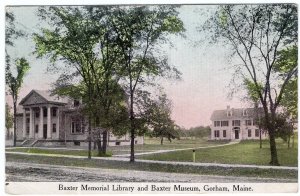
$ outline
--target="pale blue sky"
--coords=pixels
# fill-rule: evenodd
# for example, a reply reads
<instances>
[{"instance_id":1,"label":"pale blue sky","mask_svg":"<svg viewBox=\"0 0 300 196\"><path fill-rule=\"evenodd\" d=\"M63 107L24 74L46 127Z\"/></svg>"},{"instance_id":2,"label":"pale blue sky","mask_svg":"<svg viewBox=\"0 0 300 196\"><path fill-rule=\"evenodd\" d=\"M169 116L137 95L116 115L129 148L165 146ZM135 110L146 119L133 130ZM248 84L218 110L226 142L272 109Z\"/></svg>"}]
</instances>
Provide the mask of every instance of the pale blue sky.
<instances>
[{"instance_id":1,"label":"pale blue sky","mask_svg":"<svg viewBox=\"0 0 300 196\"><path fill-rule=\"evenodd\" d=\"M182 80L174 83L170 82L162 82L165 88L168 96L172 101L174 106L172 115L176 123L187 128L199 125L210 125L210 116L213 110L220 109L225 109L228 104L234 107L244 107L248 104L240 102L239 97L232 100L227 99L229 91L228 86L232 77L233 70L228 70L228 49L220 45L212 45L207 42L206 36L209 36L208 32L198 32L196 27L201 25L207 18L204 13L208 14L217 6L206 6L202 5L198 6L192 5L187 6L183 6L179 9L181 18L186 28L186 38L172 36L171 39L174 46L173 48L166 46L164 47L169 58L169 63L175 65L182 73ZM13 56L20 57L24 56L30 61L31 68L25 79L23 87L20 93L21 98L25 96L31 89L41 89L50 88L50 84L57 80L57 75L52 75L46 72L47 66L49 62L47 59L36 59L32 53L34 50L34 44L30 36L26 38L20 39L16 41L16 46L13 50L9 50ZM10 9L14 11L18 27L30 32L38 32L41 26L45 26L44 21L39 21L36 15L36 7L15 7Z\"/></svg>"}]
</instances>

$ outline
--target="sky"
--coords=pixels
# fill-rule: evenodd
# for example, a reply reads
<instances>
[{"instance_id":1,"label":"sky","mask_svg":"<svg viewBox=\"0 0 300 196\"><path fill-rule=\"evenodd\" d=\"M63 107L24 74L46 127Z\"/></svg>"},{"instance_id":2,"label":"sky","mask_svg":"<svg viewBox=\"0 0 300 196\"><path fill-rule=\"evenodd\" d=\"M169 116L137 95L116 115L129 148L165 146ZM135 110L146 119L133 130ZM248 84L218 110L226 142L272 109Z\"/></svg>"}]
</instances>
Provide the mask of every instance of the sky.
<instances>
[{"instance_id":1,"label":"sky","mask_svg":"<svg viewBox=\"0 0 300 196\"><path fill-rule=\"evenodd\" d=\"M232 99L227 98L230 92L229 87L232 77L233 70L227 68L232 65L228 60L230 52L229 48L225 47L220 44L214 44L208 43L209 32L200 32L196 29L202 26L208 15L214 11L217 6L209 5L211 6L203 5L198 6L194 5L186 5L179 8L179 16L183 22L186 30L185 37L177 36L171 36L170 39L173 46L163 45L164 52L168 55L169 63L175 66L182 74L182 79L179 81L167 81L163 80L162 84L168 97L172 102L173 106L172 113L172 117L178 125L187 128L203 125L204 126L211 124L210 117L214 110L225 109L227 105L235 108L246 107L250 106L246 102L242 102L238 95ZM47 58L37 59L33 53L35 48L31 33L39 33L42 27L48 27L44 21L40 21L36 15L36 7L10 7L9 9L15 14L17 27L28 32L28 37L15 40L15 48L8 48L9 53L14 57L24 57L28 59L31 69L24 79L24 83L20 92L20 100L25 96L33 89L44 90L49 89L59 76L46 71L50 61ZM6 101L11 104L11 100L10 96L6 96Z\"/></svg>"}]
</instances>

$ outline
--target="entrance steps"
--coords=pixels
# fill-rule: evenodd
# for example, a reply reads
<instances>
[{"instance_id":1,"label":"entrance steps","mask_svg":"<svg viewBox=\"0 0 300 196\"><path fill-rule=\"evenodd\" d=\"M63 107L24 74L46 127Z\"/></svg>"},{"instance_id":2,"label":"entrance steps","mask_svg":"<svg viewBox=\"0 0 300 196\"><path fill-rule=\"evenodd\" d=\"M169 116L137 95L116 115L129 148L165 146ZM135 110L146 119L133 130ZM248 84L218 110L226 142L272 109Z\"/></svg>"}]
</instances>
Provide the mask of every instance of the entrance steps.
<instances>
[{"instance_id":1,"label":"entrance steps","mask_svg":"<svg viewBox=\"0 0 300 196\"><path fill-rule=\"evenodd\" d=\"M24 140L21 144L21 146L26 147L31 147L35 145L38 141L39 140L31 139L28 139Z\"/></svg>"}]
</instances>

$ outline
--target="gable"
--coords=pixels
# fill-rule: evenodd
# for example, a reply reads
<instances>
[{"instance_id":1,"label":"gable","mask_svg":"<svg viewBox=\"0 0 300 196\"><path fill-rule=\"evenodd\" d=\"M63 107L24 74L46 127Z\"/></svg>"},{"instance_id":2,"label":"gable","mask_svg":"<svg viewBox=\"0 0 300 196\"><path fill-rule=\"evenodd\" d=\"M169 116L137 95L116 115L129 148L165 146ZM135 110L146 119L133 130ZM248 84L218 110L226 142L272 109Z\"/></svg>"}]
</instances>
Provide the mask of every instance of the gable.
<instances>
[{"instance_id":1,"label":"gable","mask_svg":"<svg viewBox=\"0 0 300 196\"><path fill-rule=\"evenodd\" d=\"M30 93L24 98L22 100L20 103L20 105L31 105L40 104L47 103L48 101L40 95L34 91L33 91Z\"/></svg>"}]
</instances>

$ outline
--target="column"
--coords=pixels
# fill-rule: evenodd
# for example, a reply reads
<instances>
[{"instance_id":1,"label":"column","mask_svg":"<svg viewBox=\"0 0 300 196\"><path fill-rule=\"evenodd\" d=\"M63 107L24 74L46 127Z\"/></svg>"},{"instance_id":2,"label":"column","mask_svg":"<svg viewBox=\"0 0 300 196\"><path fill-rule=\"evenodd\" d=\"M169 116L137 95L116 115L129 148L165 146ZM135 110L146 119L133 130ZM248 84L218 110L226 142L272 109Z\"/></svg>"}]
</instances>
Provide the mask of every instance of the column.
<instances>
[{"instance_id":1,"label":"column","mask_svg":"<svg viewBox=\"0 0 300 196\"><path fill-rule=\"evenodd\" d=\"M43 138L43 117L44 119L43 112L43 107L40 107L39 121L40 119L39 125L38 138L41 139Z\"/></svg>"},{"instance_id":2,"label":"column","mask_svg":"<svg viewBox=\"0 0 300 196\"><path fill-rule=\"evenodd\" d=\"M26 137L26 111L24 107L23 109L23 139L27 138Z\"/></svg>"},{"instance_id":3,"label":"column","mask_svg":"<svg viewBox=\"0 0 300 196\"><path fill-rule=\"evenodd\" d=\"M57 107L56 115L57 117L57 122L56 125L57 123L56 128L57 139L59 139L60 129L60 118L59 111L59 107Z\"/></svg>"},{"instance_id":4,"label":"column","mask_svg":"<svg viewBox=\"0 0 300 196\"><path fill-rule=\"evenodd\" d=\"M51 129L51 108L49 105L47 108L47 139L50 139L51 137L52 130Z\"/></svg>"},{"instance_id":5,"label":"column","mask_svg":"<svg viewBox=\"0 0 300 196\"><path fill-rule=\"evenodd\" d=\"M33 115L33 110L34 109L30 108L30 124L29 128L30 126L29 134L29 138L31 138L31 140L34 136L34 130Z\"/></svg>"}]
</instances>

